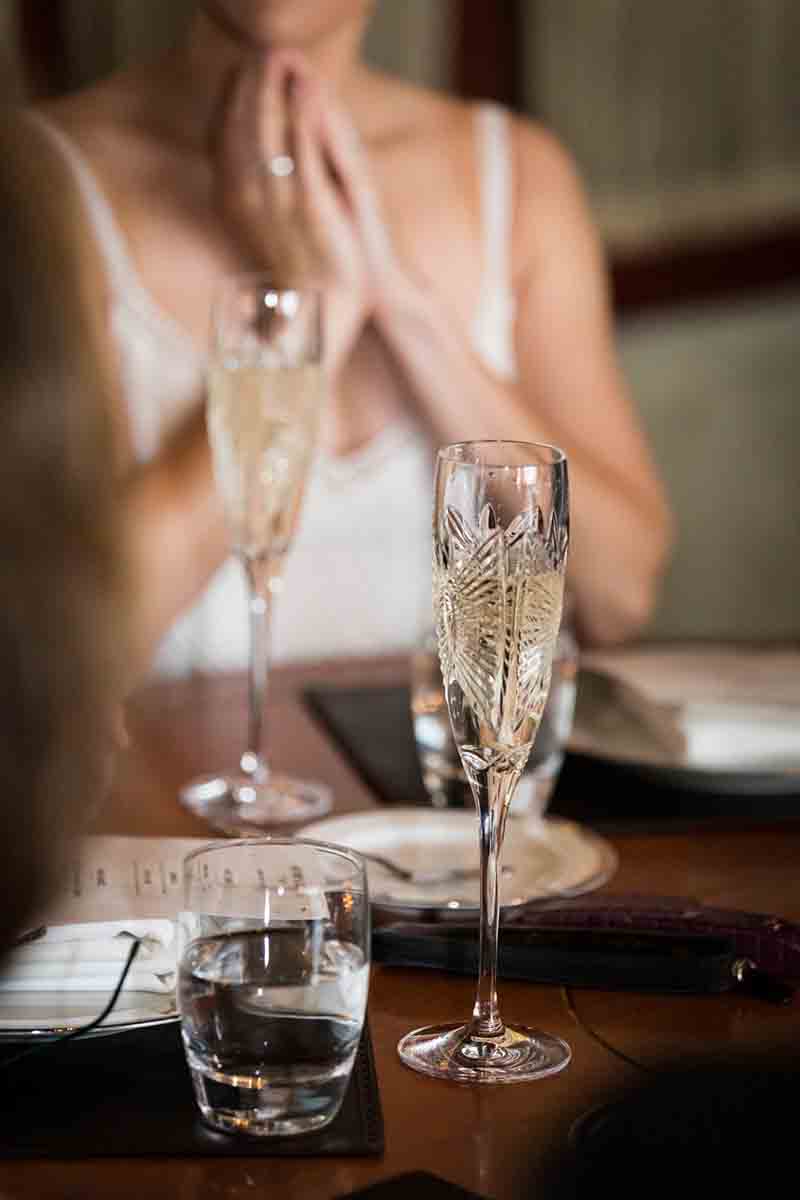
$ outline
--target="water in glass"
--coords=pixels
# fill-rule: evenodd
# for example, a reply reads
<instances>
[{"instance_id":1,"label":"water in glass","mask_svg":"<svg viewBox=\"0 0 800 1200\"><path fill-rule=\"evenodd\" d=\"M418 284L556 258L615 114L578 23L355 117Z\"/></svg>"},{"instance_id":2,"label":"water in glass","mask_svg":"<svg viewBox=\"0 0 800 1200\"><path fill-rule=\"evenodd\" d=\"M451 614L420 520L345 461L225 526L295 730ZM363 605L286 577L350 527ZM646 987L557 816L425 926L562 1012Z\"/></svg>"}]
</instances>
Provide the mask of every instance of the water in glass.
<instances>
[{"instance_id":1,"label":"water in glass","mask_svg":"<svg viewBox=\"0 0 800 1200\"><path fill-rule=\"evenodd\" d=\"M364 862L344 848L296 839L250 839L214 843L189 854L184 863L185 907L178 922L182 950L179 956L178 995L184 1048L198 1105L206 1122L218 1130L261 1137L293 1135L318 1130L334 1119L346 1094L365 1019L369 976L370 916Z\"/></svg>"},{"instance_id":2,"label":"water in glass","mask_svg":"<svg viewBox=\"0 0 800 1200\"><path fill-rule=\"evenodd\" d=\"M359 1042L367 994L368 966L361 948L332 939L325 940L318 920L255 931L236 931L194 941L184 958L178 975L185 1050L201 1112L216 1125L238 1131L287 1133L310 1130L328 1122L341 1105Z\"/></svg>"}]
</instances>

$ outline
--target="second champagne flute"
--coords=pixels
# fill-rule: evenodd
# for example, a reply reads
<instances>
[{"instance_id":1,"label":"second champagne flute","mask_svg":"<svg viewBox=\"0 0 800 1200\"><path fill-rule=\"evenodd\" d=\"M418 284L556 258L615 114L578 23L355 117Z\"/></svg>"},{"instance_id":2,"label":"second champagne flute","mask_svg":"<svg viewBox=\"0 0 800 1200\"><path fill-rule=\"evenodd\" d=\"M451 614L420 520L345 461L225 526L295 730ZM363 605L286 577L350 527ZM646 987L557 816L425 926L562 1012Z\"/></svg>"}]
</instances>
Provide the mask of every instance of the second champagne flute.
<instances>
[{"instance_id":1,"label":"second champagne flute","mask_svg":"<svg viewBox=\"0 0 800 1200\"><path fill-rule=\"evenodd\" d=\"M505 1024L500 1015L496 989L500 898L500 857L509 808L536 737L549 692L554 651L560 624L569 535L567 462L562 452L552 446L502 441L456 443L438 451L434 513L434 607L442 677L453 738L474 797L478 816L481 873L479 966L476 996L470 1021L432 1025L407 1034L398 1046L401 1059L411 1068L435 1077L464 1082L507 1083L531 1080L558 1072L570 1062L571 1050L561 1038L526 1026Z\"/></svg>"},{"instance_id":2,"label":"second champagne flute","mask_svg":"<svg viewBox=\"0 0 800 1200\"><path fill-rule=\"evenodd\" d=\"M248 586L250 632L249 739L239 763L227 771L191 782L181 792L183 802L226 833L244 833L262 827L310 820L330 810L330 790L319 784L273 773L266 757L263 716L268 668L270 611L281 581L283 565L299 518L304 490L316 446L324 397L321 302L318 292L278 288L259 276L236 276L225 283L212 310L212 349L209 367L207 421L216 483L224 504L234 551L245 572Z\"/></svg>"}]
</instances>

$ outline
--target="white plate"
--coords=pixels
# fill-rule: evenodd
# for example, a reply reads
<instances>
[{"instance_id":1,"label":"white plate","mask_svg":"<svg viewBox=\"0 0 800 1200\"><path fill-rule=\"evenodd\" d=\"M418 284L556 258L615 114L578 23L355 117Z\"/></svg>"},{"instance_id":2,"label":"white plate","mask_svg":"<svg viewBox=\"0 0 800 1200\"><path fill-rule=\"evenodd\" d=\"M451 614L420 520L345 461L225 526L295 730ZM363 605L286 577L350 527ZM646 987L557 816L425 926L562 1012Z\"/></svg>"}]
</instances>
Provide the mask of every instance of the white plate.
<instances>
[{"instance_id":1,"label":"white plate","mask_svg":"<svg viewBox=\"0 0 800 1200\"><path fill-rule=\"evenodd\" d=\"M648 735L648 723L606 710L589 692L582 697L579 675L577 717L570 744L571 750L640 770L648 777L669 785L735 793L794 793L800 791L800 653L790 649L705 645L664 648L637 648L587 654L583 662L634 688L652 714L662 709L665 720L681 735L682 745L667 747Z\"/></svg>"},{"instance_id":2,"label":"white plate","mask_svg":"<svg viewBox=\"0 0 800 1200\"><path fill-rule=\"evenodd\" d=\"M343 845L354 850L382 855L402 867L425 875L447 868L478 868L479 860L477 820L474 811L438 810L415 807L376 811L331 818L303 827L302 836ZM512 869L501 880L501 905L512 906L547 897L576 895L598 888L612 876L617 866L617 854L604 839L568 821L519 817L508 822L501 864ZM371 902L385 908L474 910L479 904L479 879L452 884L423 884L400 881L379 865L366 860Z\"/></svg>"},{"instance_id":3,"label":"white plate","mask_svg":"<svg viewBox=\"0 0 800 1200\"><path fill-rule=\"evenodd\" d=\"M65 1034L96 1019L111 996L101 992L31 992L0 992L0 1041L32 1040ZM112 1012L100 1026L86 1036L93 1037L158 1025L178 1020L176 1000L174 993L122 992Z\"/></svg>"}]
</instances>

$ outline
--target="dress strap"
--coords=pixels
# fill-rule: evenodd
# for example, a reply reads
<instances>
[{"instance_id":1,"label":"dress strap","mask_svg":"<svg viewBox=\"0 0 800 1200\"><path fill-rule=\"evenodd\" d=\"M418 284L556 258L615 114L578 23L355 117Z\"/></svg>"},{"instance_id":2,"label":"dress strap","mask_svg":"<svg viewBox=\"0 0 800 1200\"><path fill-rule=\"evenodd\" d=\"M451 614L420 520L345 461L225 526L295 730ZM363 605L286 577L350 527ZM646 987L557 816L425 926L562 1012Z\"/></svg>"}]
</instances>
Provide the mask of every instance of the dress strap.
<instances>
[{"instance_id":1,"label":"dress strap","mask_svg":"<svg viewBox=\"0 0 800 1200\"><path fill-rule=\"evenodd\" d=\"M25 116L39 128L64 161L76 182L87 210L90 221L107 266L114 290L122 290L134 272L124 238L110 206L88 161L73 139L69 137L54 123L40 112L28 109Z\"/></svg>"},{"instance_id":2,"label":"dress strap","mask_svg":"<svg viewBox=\"0 0 800 1200\"><path fill-rule=\"evenodd\" d=\"M512 208L512 164L509 114L505 109L493 104L483 104L476 110L476 155L480 186L483 266L480 295L474 319L473 335L476 348L487 365L501 377L513 379L516 371L513 336L514 308L511 262Z\"/></svg>"},{"instance_id":3,"label":"dress strap","mask_svg":"<svg viewBox=\"0 0 800 1200\"><path fill-rule=\"evenodd\" d=\"M507 111L498 105L486 103L479 106L476 115L476 129L480 183L485 285L507 296L511 290L510 254L512 190L512 172L509 119Z\"/></svg>"}]
</instances>

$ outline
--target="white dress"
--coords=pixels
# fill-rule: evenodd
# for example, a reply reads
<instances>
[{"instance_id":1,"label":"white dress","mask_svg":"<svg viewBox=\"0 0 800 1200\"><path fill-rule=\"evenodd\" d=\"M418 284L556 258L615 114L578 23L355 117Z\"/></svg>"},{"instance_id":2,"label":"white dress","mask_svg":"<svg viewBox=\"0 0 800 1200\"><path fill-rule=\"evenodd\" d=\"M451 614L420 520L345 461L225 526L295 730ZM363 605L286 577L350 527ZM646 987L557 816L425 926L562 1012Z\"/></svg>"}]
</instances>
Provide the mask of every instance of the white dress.
<instances>
[{"instance_id":1,"label":"white dress","mask_svg":"<svg viewBox=\"0 0 800 1200\"><path fill-rule=\"evenodd\" d=\"M430 543L433 455L422 428L403 418L390 425L362 449L343 458L319 455L305 497L299 529L287 561L282 591L273 609L272 661L327 658L408 650L418 637L426 608L430 606ZM117 344L135 455L141 463L150 460L184 417L203 386L205 363L193 340L158 304L142 283L114 214L83 154L61 131L37 114L36 119L65 158L78 183L110 281L112 328ZM472 332L475 349L487 366L505 378L515 374L512 333L513 301L510 286L511 161L507 113L493 105L481 105L476 111L476 137L481 186L484 268L479 305ZM247 661L248 635L245 586L239 564L230 559L219 569L198 601L171 627L158 652L154 670L169 675L243 667Z\"/></svg>"}]
</instances>

